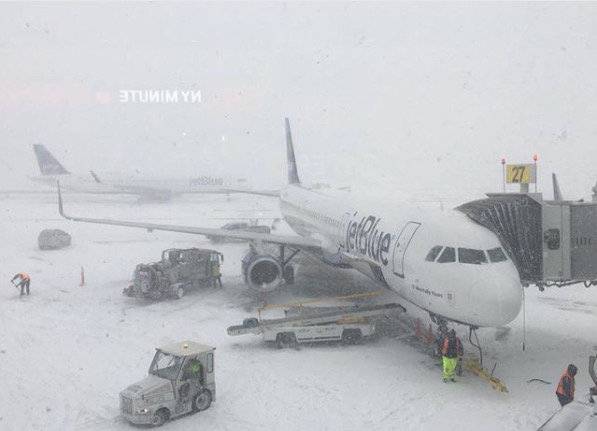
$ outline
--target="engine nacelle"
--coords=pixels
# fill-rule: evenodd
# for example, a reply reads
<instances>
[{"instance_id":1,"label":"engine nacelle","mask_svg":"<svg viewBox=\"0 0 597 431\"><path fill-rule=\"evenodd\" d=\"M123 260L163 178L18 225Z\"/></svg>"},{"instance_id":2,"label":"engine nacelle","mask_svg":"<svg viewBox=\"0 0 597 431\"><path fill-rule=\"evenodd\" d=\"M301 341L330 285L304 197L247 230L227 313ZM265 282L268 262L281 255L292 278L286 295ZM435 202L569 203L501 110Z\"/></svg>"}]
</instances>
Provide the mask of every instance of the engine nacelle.
<instances>
[{"instance_id":1,"label":"engine nacelle","mask_svg":"<svg viewBox=\"0 0 597 431\"><path fill-rule=\"evenodd\" d=\"M259 254L254 251L250 251L242 260L242 271L246 282L250 288L257 291L266 292L272 291L279 287L284 281L282 266L278 260L271 255L263 254Z\"/></svg>"}]
</instances>

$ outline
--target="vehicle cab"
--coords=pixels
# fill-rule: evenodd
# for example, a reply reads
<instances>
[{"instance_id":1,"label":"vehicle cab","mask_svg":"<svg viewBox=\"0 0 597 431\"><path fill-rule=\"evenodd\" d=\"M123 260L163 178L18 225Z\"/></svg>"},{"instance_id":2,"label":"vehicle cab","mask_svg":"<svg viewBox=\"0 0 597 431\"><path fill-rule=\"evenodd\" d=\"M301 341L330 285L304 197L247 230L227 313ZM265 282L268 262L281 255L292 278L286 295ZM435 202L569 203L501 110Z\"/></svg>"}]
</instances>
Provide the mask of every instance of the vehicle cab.
<instances>
[{"instance_id":1,"label":"vehicle cab","mask_svg":"<svg viewBox=\"0 0 597 431\"><path fill-rule=\"evenodd\" d=\"M204 345L191 341L183 341L156 349L147 377L140 381L128 387L120 393L120 410L123 417L134 424L149 424L158 427L170 419L192 412L206 410L215 399L214 347Z\"/></svg>"}]
</instances>

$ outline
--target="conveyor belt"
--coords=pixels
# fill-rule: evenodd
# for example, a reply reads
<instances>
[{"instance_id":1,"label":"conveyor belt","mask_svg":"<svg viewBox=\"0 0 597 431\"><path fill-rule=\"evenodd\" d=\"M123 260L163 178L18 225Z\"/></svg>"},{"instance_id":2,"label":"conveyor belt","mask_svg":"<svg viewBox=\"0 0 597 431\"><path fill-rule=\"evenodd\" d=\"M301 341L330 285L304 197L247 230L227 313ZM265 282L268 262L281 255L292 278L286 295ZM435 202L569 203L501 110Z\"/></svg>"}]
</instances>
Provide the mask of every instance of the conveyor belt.
<instances>
[{"instance_id":1,"label":"conveyor belt","mask_svg":"<svg viewBox=\"0 0 597 431\"><path fill-rule=\"evenodd\" d=\"M358 317L368 317L381 314L385 311L405 310L400 304L394 303L387 304L360 306L359 305L343 307L338 307L334 310L324 312L316 315L313 308L306 310L305 314L282 318L274 319L264 319L258 320L256 325L249 326L243 325L230 326L227 330L229 335L237 335L260 332L264 327L281 326L307 326L320 324L331 323L344 319L350 319Z\"/></svg>"}]
</instances>

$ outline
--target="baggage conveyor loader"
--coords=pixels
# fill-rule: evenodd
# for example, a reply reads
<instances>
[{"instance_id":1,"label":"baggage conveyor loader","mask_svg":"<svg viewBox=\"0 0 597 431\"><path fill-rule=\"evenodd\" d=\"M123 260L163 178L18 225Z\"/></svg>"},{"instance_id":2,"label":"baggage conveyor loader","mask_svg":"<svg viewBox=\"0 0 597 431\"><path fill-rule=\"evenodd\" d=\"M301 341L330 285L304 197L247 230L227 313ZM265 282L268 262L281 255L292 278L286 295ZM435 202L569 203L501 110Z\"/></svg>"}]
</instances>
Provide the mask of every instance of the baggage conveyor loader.
<instances>
[{"instance_id":1,"label":"baggage conveyor loader","mask_svg":"<svg viewBox=\"0 0 597 431\"><path fill-rule=\"evenodd\" d=\"M364 338L373 336L376 332L375 321L394 313L405 311L403 307L396 303L377 305L361 305L330 307L321 308L317 307L302 307L295 309L284 310L287 317L275 319L267 319L249 318L244 320L242 325L231 326L227 329L227 333L232 336L248 334L262 335L265 341L275 343L277 348L294 347L300 343L341 341L345 344L357 344Z\"/></svg>"}]
</instances>

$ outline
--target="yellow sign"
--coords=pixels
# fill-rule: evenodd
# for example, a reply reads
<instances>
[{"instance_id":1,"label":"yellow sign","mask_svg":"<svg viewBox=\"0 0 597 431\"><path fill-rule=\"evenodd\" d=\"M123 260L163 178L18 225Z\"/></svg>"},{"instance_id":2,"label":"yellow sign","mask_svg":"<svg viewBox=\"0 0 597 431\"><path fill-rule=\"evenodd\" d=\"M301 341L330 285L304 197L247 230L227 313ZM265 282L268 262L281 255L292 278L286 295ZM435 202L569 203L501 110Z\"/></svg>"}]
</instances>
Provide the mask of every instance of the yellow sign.
<instances>
[{"instance_id":1,"label":"yellow sign","mask_svg":"<svg viewBox=\"0 0 597 431\"><path fill-rule=\"evenodd\" d=\"M536 166L533 164L507 164L506 167L506 182L510 184L514 183L523 184L536 183Z\"/></svg>"}]
</instances>

